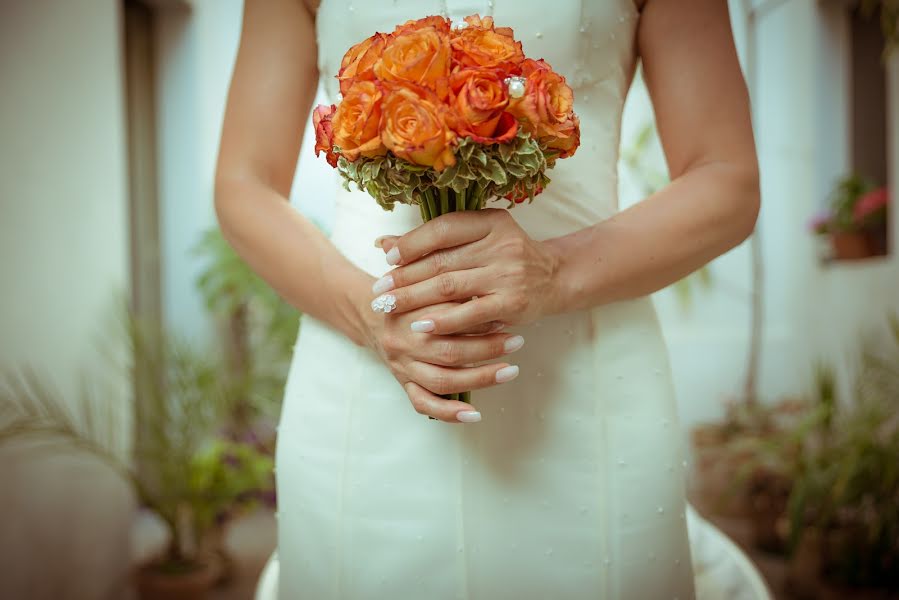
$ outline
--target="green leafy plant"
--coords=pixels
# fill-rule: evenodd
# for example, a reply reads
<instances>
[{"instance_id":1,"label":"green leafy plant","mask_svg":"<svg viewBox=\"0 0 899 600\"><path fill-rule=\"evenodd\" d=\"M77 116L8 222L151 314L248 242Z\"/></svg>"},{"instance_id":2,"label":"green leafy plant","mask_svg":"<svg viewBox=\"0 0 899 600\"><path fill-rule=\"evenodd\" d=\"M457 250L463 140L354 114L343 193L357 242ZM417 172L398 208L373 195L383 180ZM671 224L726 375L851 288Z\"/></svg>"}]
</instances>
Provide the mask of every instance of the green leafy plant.
<instances>
[{"instance_id":1,"label":"green leafy plant","mask_svg":"<svg viewBox=\"0 0 899 600\"><path fill-rule=\"evenodd\" d=\"M118 410L126 400L92 395L88 391L70 402L39 376L27 371L6 373L0 382L0 399L4 408L0 425L0 444L27 437L41 440L51 450L76 447L90 452L132 483L141 503L161 517L171 531L170 543L157 568L174 574L196 569L220 549L208 546L216 525L229 515L249 507L273 489L272 459L254 445L220 438L227 392L222 383L223 359L212 349L199 349L164 334L158 327L130 321L128 330L136 395L141 400L135 404L138 425L133 462L114 450L123 424Z\"/></svg>"},{"instance_id":2,"label":"green leafy plant","mask_svg":"<svg viewBox=\"0 0 899 600\"><path fill-rule=\"evenodd\" d=\"M822 535L825 576L850 584L893 587L899 585L899 510L899 397L899 321L894 314L889 319L889 338L879 343L869 340L863 346L854 404L839 410L835 401L821 402L814 426L804 433L798 473L789 502L789 514L792 548L796 548L808 530L813 529Z\"/></svg>"},{"instance_id":3,"label":"green leafy plant","mask_svg":"<svg viewBox=\"0 0 899 600\"><path fill-rule=\"evenodd\" d=\"M899 44L899 0L862 0L860 7L863 15L869 18L877 17L880 23L881 29L884 39L884 60Z\"/></svg>"},{"instance_id":4,"label":"green leafy plant","mask_svg":"<svg viewBox=\"0 0 899 600\"><path fill-rule=\"evenodd\" d=\"M853 232L861 230L861 225L855 215L857 202L867 194L875 189L875 185L871 181L857 173L853 173L842 178L837 181L830 195L828 208L812 220L810 227L814 233L825 234L840 232Z\"/></svg>"},{"instance_id":5,"label":"green leafy plant","mask_svg":"<svg viewBox=\"0 0 899 600\"><path fill-rule=\"evenodd\" d=\"M300 320L300 313L283 299L245 263L224 238L218 228L212 228L205 233L193 251L207 260L207 265L197 278L197 287L210 313L216 320L225 351L226 369L218 376L226 379L228 388L226 398L229 426L236 439L252 431L255 423L260 418L272 421L277 417Z\"/></svg>"}]
</instances>

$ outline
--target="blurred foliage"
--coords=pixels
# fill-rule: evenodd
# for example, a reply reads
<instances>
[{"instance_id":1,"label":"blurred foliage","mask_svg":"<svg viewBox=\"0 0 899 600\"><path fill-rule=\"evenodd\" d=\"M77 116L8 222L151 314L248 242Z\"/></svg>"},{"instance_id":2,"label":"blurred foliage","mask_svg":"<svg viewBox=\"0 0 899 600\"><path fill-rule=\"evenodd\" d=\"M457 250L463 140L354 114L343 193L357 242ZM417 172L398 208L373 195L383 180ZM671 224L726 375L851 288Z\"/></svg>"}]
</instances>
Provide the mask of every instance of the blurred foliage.
<instances>
[{"instance_id":1,"label":"blurred foliage","mask_svg":"<svg viewBox=\"0 0 899 600\"><path fill-rule=\"evenodd\" d=\"M835 400L835 379L830 371L818 372L817 406L809 415L804 427L791 432L790 441L799 445L800 451L795 461L795 478L789 501L791 545L795 550L805 533L812 528L823 535L826 576L846 584L894 587L899 585L899 409L899 318L890 315L887 339L865 341L860 352L860 368L857 376L854 403L842 407Z\"/></svg>"},{"instance_id":2,"label":"blurred foliage","mask_svg":"<svg viewBox=\"0 0 899 600\"><path fill-rule=\"evenodd\" d=\"M878 17L885 42L884 53L884 59L899 45L899 0L861 0L860 7L863 15L869 18Z\"/></svg>"},{"instance_id":3,"label":"blurred foliage","mask_svg":"<svg viewBox=\"0 0 899 600\"><path fill-rule=\"evenodd\" d=\"M857 231L859 227L854 212L858 200L876 187L873 182L859 174L853 173L837 180L829 198L829 217L825 225L821 226L821 232Z\"/></svg>"},{"instance_id":4,"label":"blurred foliage","mask_svg":"<svg viewBox=\"0 0 899 600\"><path fill-rule=\"evenodd\" d=\"M249 428L254 420L261 417L270 420L277 419L301 315L296 309L282 299L267 283L254 273L228 243L216 227L204 233L194 252L207 260L207 267L199 274L196 284L210 313L216 321L224 344L228 367L223 373L229 380L230 387L228 412L231 417L231 424L237 435Z\"/></svg>"},{"instance_id":5,"label":"blurred foliage","mask_svg":"<svg viewBox=\"0 0 899 600\"><path fill-rule=\"evenodd\" d=\"M85 451L97 457L122 476L130 478L131 471L127 463L126 445L130 422L122 409L125 403L109 402L107 395L96 392L85 381L76 397L65 398L52 382L29 369L24 368L17 370L3 370L0 374L0 443L16 439L27 438L40 443L43 449L56 453L62 445L67 450L77 449Z\"/></svg>"},{"instance_id":6,"label":"blurred foliage","mask_svg":"<svg viewBox=\"0 0 899 600\"><path fill-rule=\"evenodd\" d=\"M244 263L215 228L204 235L194 251L209 262L195 283L219 329L221 339L207 346L182 339L166 331L160 323L147 322L128 316L123 334L129 342L129 371L137 402L115 397L123 392L96 393L87 386L77 398L65 398L45 379L27 370L5 373L0 378L0 443L25 438L39 440L46 449L80 448L94 455L132 483L142 504L157 513L171 529L171 543L160 565L167 571L181 571L195 567L203 552L222 550L208 547L220 522L260 501L274 502L273 451L274 430L299 324L299 313L284 301ZM133 461L126 457L124 435L131 425L120 412L133 405L136 426Z\"/></svg>"},{"instance_id":7,"label":"blurred foliage","mask_svg":"<svg viewBox=\"0 0 899 600\"><path fill-rule=\"evenodd\" d=\"M228 383L221 375L225 370L223 356L213 348L199 349L162 332L158 324L146 324L130 318L128 325L132 373L140 402L136 406L139 427L135 442L133 462L114 451L125 427L119 408L128 405L127 399L85 394L70 400L58 393L51 385L30 371L8 372L0 381L0 399L3 409L0 425L0 444L23 438L38 439L57 452L61 447L86 449L131 482L142 504L157 513L168 525L173 537L162 562L168 569L182 571L197 564L206 538L220 520L265 498L273 491L272 458L253 444L220 438L220 428L227 415Z\"/></svg>"},{"instance_id":8,"label":"blurred foliage","mask_svg":"<svg viewBox=\"0 0 899 600\"><path fill-rule=\"evenodd\" d=\"M641 186L641 195L646 197L665 187L670 181L667 172L658 168L650 156L650 149L659 144L655 124L650 121L642 126L629 146L622 148L620 156L623 163L632 174L634 178ZM709 264L704 266L670 286L682 308L686 311L690 308L697 289L709 289L714 281Z\"/></svg>"}]
</instances>

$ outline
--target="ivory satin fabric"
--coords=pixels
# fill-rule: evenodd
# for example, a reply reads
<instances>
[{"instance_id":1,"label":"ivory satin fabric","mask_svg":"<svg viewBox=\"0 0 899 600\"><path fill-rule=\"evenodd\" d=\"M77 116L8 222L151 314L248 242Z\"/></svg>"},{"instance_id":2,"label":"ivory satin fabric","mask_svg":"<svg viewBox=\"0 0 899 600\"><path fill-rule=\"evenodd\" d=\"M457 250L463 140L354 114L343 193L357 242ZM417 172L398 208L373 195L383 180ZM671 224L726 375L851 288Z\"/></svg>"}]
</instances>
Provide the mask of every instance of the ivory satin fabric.
<instances>
[{"instance_id":1,"label":"ivory satin fabric","mask_svg":"<svg viewBox=\"0 0 899 600\"><path fill-rule=\"evenodd\" d=\"M279 430L277 473L279 501L279 595L280 599L469 599L473 600L694 598L694 583L685 516L683 450L666 350L651 300L645 298L542 319L528 326L508 328L526 338L524 348L506 357L521 370L517 380L473 393L473 403L484 416L480 423L457 425L429 419L415 412L400 385L374 352L357 346L324 323L304 315L287 386ZM493 15L498 26L511 26L528 57L546 59L573 86L582 144L574 157L557 162L549 188L532 203L517 206L510 212L533 239L541 240L572 232L609 217L617 211L617 164L622 106L634 72L637 12L631 0L498 0L479 2L400 0L323 0L317 18L320 69L327 93L336 101L336 73L346 49L377 31L388 32L406 20L445 12L456 21L469 14ZM421 224L418 207L399 206L392 212L383 211L365 192L343 190L335 173L333 189L337 210L331 240L348 259L377 278L389 270L382 251L372 245L377 235L405 233Z\"/></svg>"}]
</instances>

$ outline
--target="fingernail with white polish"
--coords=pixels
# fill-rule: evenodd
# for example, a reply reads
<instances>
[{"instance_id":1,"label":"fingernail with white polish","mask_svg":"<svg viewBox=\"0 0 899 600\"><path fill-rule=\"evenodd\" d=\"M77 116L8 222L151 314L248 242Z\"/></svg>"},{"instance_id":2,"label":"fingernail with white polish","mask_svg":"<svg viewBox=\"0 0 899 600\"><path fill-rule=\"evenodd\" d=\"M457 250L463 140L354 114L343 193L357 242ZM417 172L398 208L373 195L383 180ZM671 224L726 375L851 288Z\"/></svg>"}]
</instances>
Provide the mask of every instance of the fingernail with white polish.
<instances>
[{"instance_id":1,"label":"fingernail with white polish","mask_svg":"<svg viewBox=\"0 0 899 600\"><path fill-rule=\"evenodd\" d=\"M394 295L390 294L387 294L376 297L371 303L371 307L374 312L379 312L390 313L396 306L396 299Z\"/></svg>"},{"instance_id":2,"label":"fingernail with white polish","mask_svg":"<svg viewBox=\"0 0 899 600\"><path fill-rule=\"evenodd\" d=\"M510 381L518 376L519 372L519 367L516 365L511 365L501 369L496 372L495 379L497 383L502 383Z\"/></svg>"},{"instance_id":3,"label":"fingernail with white polish","mask_svg":"<svg viewBox=\"0 0 899 600\"><path fill-rule=\"evenodd\" d=\"M381 294L394 288L394 281L392 275L385 275L379 279L373 284L372 289L373 293L377 294Z\"/></svg>"},{"instance_id":4,"label":"fingernail with white polish","mask_svg":"<svg viewBox=\"0 0 899 600\"><path fill-rule=\"evenodd\" d=\"M389 265L395 265L401 261L400 252L398 246L394 246L386 255L386 260Z\"/></svg>"},{"instance_id":5,"label":"fingernail with white polish","mask_svg":"<svg viewBox=\"0 0 899 600\"><path fill-rule=\"evenodd\" d=\"M468 423L472 423L481 421L481 413L477 411L461 411L456 414L458 421Z\"/></svg>"},{"instance_id":6,"label":"fingernail with white polish","mask_svg":"<svg viewBox=\"0 0 899 600\"><path fill-rule=\"evenodd\" d=\"M383 241L388 238L392 236L388 235L383 235L378 237L377 237L374 242L374 246L378 248L382 248L383 246Z\"/></svg>"},{"instance_id":7,"label":"fingernail with white polish","mask_svg":"<svg viewBox=\"0 0 899 600\"><path fill-rule=\"evenodd\" d=\"M524 344L524 338L520 335L516 335L505 340L504 345L504 353L510 353L519 350Z\"/></svg>"},{"instance_id":8,"label":"fingernail with white polish","mask_svg":"<svg viewBox=\"0 0 899 600\"><path fill-rule=\"evenodd\" d=\"M410 326L412 331L419 332L429 332L435 330L435 324L433 320L426 320L414 321Z\"/></svg>"}]
</instances>

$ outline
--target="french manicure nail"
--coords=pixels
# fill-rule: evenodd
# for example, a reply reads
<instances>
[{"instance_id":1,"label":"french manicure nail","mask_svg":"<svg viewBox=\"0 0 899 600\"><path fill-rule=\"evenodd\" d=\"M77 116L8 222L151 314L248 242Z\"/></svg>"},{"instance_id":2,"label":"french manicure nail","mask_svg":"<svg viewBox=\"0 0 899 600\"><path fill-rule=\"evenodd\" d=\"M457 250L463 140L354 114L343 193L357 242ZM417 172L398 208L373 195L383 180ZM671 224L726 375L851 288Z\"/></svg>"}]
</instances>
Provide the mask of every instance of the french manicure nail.
<instances>
[{"instance_id":1,"label":"french manicure nail","mask_svg":"<svg viewBox=\"0 0 899 600\"><path fill-rule=\"evenodd\" d=\"M461 411L456 414L458 421L468 423L472 423L481 421L481 413L477 411Z\"/></svg>"},{"instance_id":2,"label":"french manicure nail","mask_svg":"<svg viewBox=\"0 0 899 600\"><path fill-rule=\"evenodd\" d=\"M383 235L377 237L374 242L374 246L378 248L383 248L383 241L389 237L392 237L389 235Z\"/></svg>"},{"instance_id":3,"label":"french manicure nail","mask_svg":"<svg viewBox=\"0 0 899 600\"><path fill-rule=\"evenodd\" d=\"M373 284L372 289L373 293L377 294L381 294L394 288L394 278L390 275L385 275L379 279Z\"/></svg>"},{"instance_id":4,"label":"french manicure nail","mask_svg":"<svg viewBox=\"0 0 899 600\"><path fill-rule=\"evenodd\" d=\"M524 344L524 338L520 335L516 335L505 340L504 345L504 353L510 353L519 350Z\"/></svg>"},{"instance_id":5,"label":"french manicure nail","mask_svg":"<svg viewBox=\"0 0 899 600\"><path fill-rule=\"evenodd\" d=\"M386 260L389 265L395 265L401 261L400 252L398 246L393 246L386 255Z\"/></svg>"},{"instance_id":6,"label":"french manicure nail","mask_svg":"<svg viewBox=\"0 0 899 600\"><path fill-rule=\"evenodd\" d=\"M412 322L410 327L412 331L419 332L429 332L434 330L435 324L433 320L428 319L426 320L421 320Z\"/></svg>"},{"instance_id":7,"label":"french manicure nail","mask_svg":"<svg viewBox=\"0 0 899 600\"><path fill-rule=\"evenodd\" d=\"M512 365L503 368L497 371L495 377L497 383L502 383L510 381L519 375L519 367L516 365Z\"/></svg>"}]
</instances>

